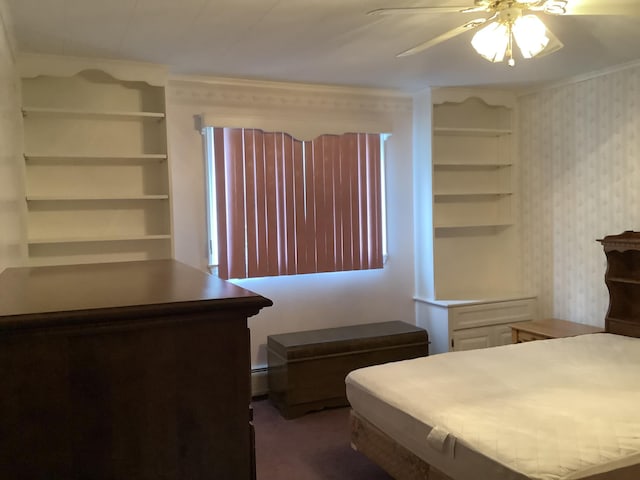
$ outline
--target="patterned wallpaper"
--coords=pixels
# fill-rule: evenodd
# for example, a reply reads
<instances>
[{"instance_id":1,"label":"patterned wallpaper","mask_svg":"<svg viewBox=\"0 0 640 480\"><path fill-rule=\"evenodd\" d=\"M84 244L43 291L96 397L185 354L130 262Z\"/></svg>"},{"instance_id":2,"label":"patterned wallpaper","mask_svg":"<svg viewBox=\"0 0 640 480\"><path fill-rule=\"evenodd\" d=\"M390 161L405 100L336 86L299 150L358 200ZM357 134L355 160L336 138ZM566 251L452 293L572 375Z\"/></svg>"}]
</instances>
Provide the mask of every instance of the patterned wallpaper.
<instances>
[{"instance_id":1,"label":"patterned wallpaper","mask_svg":"<svg viewBox=\"0 0 640 480\"><path fill-rule=\"evenodd\" d=\"M605 257L597 238L627 230L640 230L640 64L626 69L521 97L519 108L521 202L525 288L539 294L539 313L541 318L550 316L595 325L603 325L608 303L608 295L603 277L606 269Z\"/></svg>"}]
</instances>

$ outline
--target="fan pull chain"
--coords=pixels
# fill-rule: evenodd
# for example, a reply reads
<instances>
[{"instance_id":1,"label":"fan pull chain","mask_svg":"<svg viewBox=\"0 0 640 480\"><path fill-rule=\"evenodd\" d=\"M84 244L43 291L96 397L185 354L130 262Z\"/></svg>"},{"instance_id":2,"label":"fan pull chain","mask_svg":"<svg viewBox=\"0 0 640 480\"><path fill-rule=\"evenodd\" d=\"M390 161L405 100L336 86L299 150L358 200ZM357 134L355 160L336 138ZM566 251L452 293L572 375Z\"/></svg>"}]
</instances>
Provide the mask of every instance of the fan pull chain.
<instances>
[{"instance_id":1,"label":"fan pull chain","mask_svg":"<svg viewBox=\"0 0 640 480\"><path fill-rule=\"evenodd\" d=\"M515 61L513 57L513 35L512 26L513 24L510 20L507 27L508 29L508 46L507 51L508 59L507 64L511 67L515 66Z\"/></svg>"}]
</instances>

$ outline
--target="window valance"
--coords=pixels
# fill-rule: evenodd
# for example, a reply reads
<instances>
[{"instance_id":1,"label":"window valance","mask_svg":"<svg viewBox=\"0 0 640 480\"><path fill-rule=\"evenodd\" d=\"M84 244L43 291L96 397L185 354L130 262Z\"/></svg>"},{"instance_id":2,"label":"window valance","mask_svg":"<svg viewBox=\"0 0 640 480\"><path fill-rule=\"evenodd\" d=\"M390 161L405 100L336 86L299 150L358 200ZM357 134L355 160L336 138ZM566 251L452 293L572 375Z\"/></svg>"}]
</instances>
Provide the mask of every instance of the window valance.
<instances>
[{"instance_id":1,"label":"window valance","mask_svg":"<svg viewBox=\"0 0 640 480\"><path fill-rule=\"evenodd\" d=\"M361 111L349 111L316 109L276 107L254 109L238 106L230 108L217 108L213 111L204 112L200 117L201 127L251 128L266 131L288 133L296 139L303 141L310 141L326 134L332 134L339 135L351 132L386 133L392 133L392 120L389 115L381 112Z\"/></svg>"}]
</instances>

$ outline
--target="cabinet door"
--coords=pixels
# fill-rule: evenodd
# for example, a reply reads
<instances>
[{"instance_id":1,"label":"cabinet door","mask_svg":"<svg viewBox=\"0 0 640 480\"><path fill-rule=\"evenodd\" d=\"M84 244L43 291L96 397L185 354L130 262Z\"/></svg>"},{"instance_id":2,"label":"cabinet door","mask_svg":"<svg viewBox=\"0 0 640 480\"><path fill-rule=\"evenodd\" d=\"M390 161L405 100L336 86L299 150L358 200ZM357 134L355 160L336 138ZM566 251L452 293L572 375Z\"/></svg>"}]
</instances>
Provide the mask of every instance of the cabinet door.
<instances>
[{"instance_id":1,"label":"cabinet door","mask_svg":"<svg viewBox=\"0 0 640 480\"><path fill-rule=\"evenodd\" d=\"M492 327L482 327L480 328L476 328L454 331L452 335L452 341L451 350L455 351L474 350L472 349L486 348L493 346L492 341Z\"/></svg>"},{"instance_id":2,"label":"cabinet door","mask_svg":"<svg viewBox=\"0 0 640 480\"><path fill-rule=\"evenodd\" d=\"M494 346L503 345L507 345L512 343L512 328L508 325L499 325L494 328Z\"/></svg>"}]
</instances>

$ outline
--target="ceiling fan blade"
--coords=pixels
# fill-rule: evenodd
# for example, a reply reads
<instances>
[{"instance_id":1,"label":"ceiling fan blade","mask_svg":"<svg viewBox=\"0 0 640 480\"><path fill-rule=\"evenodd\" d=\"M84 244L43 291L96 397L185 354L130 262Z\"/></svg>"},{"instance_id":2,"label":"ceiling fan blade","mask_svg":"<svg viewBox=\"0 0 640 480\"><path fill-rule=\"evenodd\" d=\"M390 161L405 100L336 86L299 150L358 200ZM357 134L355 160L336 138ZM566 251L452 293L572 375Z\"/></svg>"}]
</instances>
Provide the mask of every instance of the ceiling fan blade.
<instances>
[{"instance_id":1,"label":"ceiling fan blade","mask_svg":"<svg viewBox=\"0 0 640 480\"><path fill-rule=\"evenodd\" d=\"M564 44L547 28L546 33L549 39L549 42L544 50L534 58L540 58L551 54L559 50L564 47Z\"/></svg>"},{"instance_id":2,"label":"ceiling fan blade","mask_svg":"<svg viewBox=\"0 0 640 480\"><path fill-rule=\"evenodd\" d=\"M566 7L566 15L610 15L633 16L640 16L640 3L636 0L568 0ZM549 0L546 3L562 3Z\"/></svg>"},{"instance_id":3,"label":"ceiling fan blade","mask_svg":"<svg viewBox=\"0 0 640 480\"><path fill-rule=\"evenodd\" d=\"M541 12L554 6L562 10L566 5L567 1L565 0L560 1L546 0L537 0L539 1L523 2L520 3L526 3L526 9L533 11L539 11ZM545 13L556 14L562 14L561 10L557 13L553 11Z\"/></svg>"},{"instance_id":4,"label":"ceiling fan blade","mask_svg":"<svg viewBox=\"0 0 640 480\"><path fill-rule=\"evenodd\" d=\"M383 8L377 9L367 12L367 15L384 15L407 14L424 14L447 13L470 13L487 11L487 8L483 6L472 7L462 6L451 6L447 7L419 7Z\"/></svg>"},{"instance_id":5,"label":"ceiling fan blade","mask_svg":"<svg viewBox=\"0 0 640 480\"><path fill-rule=\"evenodd\" d=\"M460 26L422 43L411 48L396 55L398 57L405 57L425 50L470 30L478 27L484 24L489 19L483 18L479 18L470 21Z\"/></svg>"}]
</instances>

